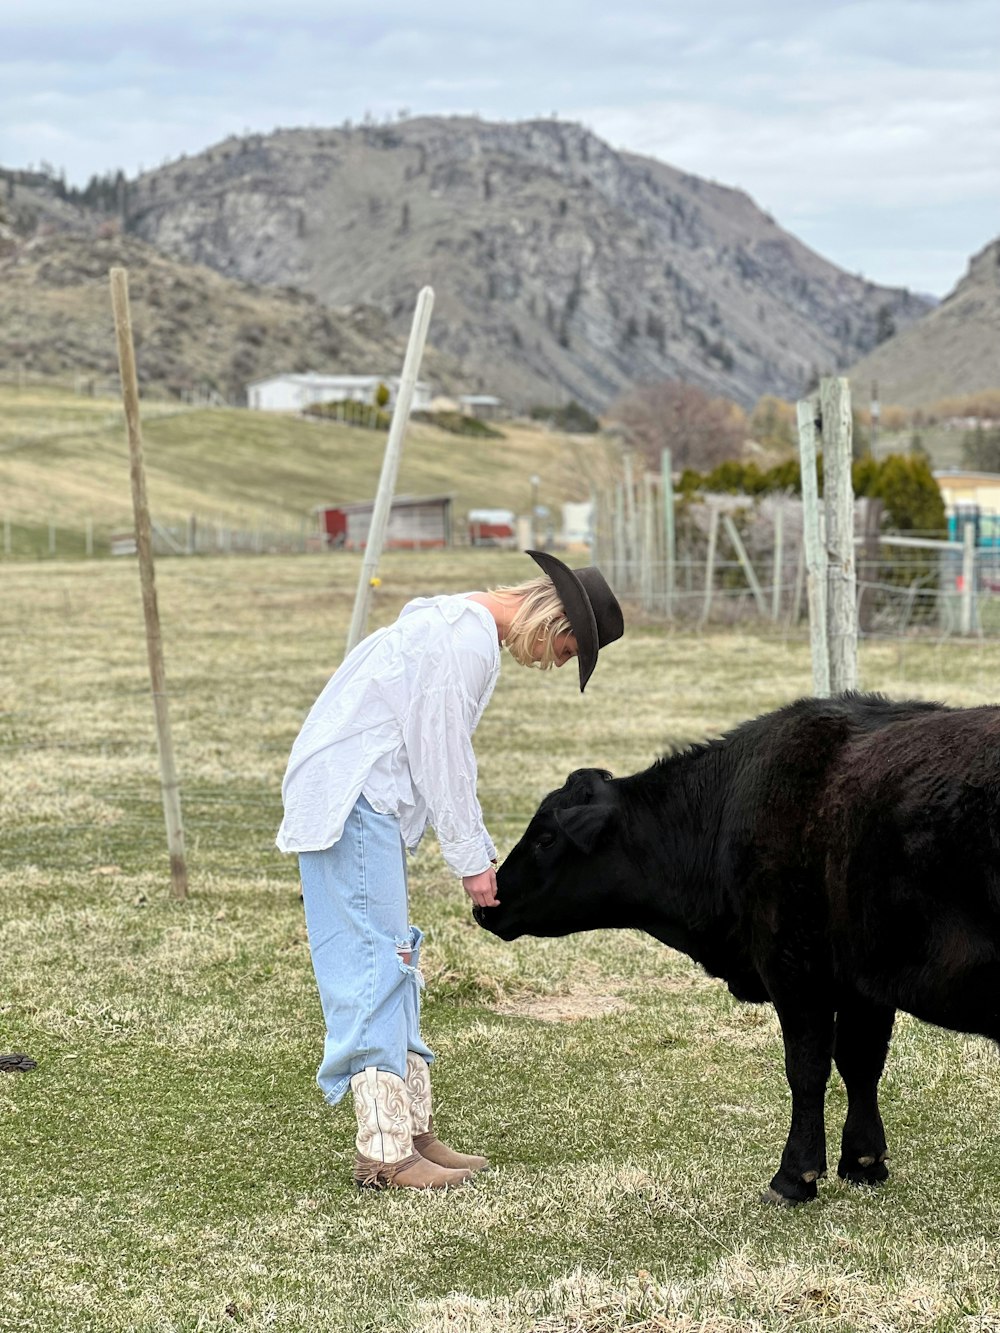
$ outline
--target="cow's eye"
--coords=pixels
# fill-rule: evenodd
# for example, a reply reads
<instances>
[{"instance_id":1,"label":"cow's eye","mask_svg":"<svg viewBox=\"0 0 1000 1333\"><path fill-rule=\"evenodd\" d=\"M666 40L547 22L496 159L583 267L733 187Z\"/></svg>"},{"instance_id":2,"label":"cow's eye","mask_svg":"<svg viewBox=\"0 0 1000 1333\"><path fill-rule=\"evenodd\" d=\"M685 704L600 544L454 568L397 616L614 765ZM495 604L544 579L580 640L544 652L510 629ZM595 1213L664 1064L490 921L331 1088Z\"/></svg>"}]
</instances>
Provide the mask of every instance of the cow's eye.
<instances>
[{"instance_id":1,"label":"cow's eye","mask_svg":"<svg viewBox=\"0 0 1000 1333\"><path fill-rule=\"evenodd\" d=\"M540 849L548 848L554 844L555 840L555 834L549 831L539 833L536 839L535 846Z\"/></svg>"}]
</instances>

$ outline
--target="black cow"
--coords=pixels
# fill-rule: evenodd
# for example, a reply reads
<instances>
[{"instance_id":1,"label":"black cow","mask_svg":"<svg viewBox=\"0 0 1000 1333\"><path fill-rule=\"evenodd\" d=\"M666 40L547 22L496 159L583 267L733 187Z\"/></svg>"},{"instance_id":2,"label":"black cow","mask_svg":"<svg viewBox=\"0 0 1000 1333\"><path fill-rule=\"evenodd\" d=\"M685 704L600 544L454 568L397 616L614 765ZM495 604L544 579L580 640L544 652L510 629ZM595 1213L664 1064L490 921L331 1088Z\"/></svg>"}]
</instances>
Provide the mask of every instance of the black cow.
<instances>
[{"instance_id":1,"label":"black cow","mask_svg":"<svg viewBox=\"0 0 1000 1333\"><path fill-rule=\"evenodd\" d=\"M893 702L876 695L847 694L833 699L804 699L618 780L600 769L579 769L545 799L498 874L499 907L474 910L479 923L507 941L524 934L552 936L605 927L636 927L691 956L743 1001L773 1003L781 1025L793 1109L787 1144L766 1197L785 1204L815 1198L817 1179L827 1170L823 1103L833 1057L849 1098L837 1173L856 1184L876 1184L887 1178L886 1143L876 1094L897 1008L944 1027L1000 1040L1000 707L954 709L927 702Z\"/></svg>"}]
</instances>

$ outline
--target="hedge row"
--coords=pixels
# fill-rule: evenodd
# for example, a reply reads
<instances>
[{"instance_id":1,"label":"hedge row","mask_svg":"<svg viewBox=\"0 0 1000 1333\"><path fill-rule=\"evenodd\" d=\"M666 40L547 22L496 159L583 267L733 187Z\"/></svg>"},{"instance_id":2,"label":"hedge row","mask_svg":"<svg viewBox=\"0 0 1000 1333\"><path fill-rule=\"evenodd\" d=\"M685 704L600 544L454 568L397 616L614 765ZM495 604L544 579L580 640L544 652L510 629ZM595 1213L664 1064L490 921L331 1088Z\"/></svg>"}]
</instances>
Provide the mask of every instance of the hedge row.
<instances>
[{"instance_id":1,"label":"hedge row","mask_svg":"<svg viewBox=\"0 0 1000 1333\"><path fill-rule=\"evenodd\" d=\"M944 501L926 459L917 455L891 455L881 460L867 458L855 461L851 470L855 496L882 499L889 523L894 529L934 533L947 531ZM776 493L801 494L800 465L798 459L791 459L770 469L763 469L753 462L726 461L704 475L688 468L682 474L678 490L686 497L701 492L740 493L755 496ZM823 468L821 454L818 460L819 490L823 493Z\"/></svg>"}]
</instances>

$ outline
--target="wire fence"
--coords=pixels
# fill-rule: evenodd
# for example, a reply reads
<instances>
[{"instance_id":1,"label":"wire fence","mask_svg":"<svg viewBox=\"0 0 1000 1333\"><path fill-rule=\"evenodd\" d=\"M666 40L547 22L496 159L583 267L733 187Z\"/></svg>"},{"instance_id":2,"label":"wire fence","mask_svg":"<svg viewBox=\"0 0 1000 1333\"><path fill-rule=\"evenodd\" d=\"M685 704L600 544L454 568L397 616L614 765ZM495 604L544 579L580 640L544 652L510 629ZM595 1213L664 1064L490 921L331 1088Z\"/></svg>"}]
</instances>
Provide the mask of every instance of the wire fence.
<instances>
[{"instance_id":1,"label":"wire fence","mask_svg":"<svg viewBox=\"0 0 1000 1333\"><path fill-rule=\"evenodd\" d=\"M594 556L619 591L637 600L647 614L686 627L756 623L793 630L807 620L806 567L801 501L792 496L774 496L755 504L740 496L715 496L684 507L672 544L660 497L653 487L627 505L599 505ZM858 624L861 635L1000 635L1000 544L968 545L939 533L880 531L881 507L862 500L856 502L855 549Z\"/></svg>"},{"instance_id":2,"label":"wire fence","mask_svg":"<svg viewBox=\"0 0 1000 1333\"><path fill-rule=\"evenodd\" d=\"M133 560L11 562L0 566L0 876L5 894L52 882L63 896L121 895L124 911L166 878L162 806L137 573ZM241 556L162 560L157 572L173 730L178 755L187 852L194 883L237 877L297 892L296 863L273 846L281 814L280 785L291 741L342 654L361 557L333 551L319 556ZM659 711L641 721L640 700L672 668L680 699L714 685L703 716L739 719L754 708L746 682L770 678L807 693L809 652L798 550L788 542L771 568L755 550L756 593L738 557L714 562L710 615L704 617L706 560L693 556L676 561L670 615L665 604L666 567L632 569L606 564L611 584L624 596L630 625L650 624L650 638L631 636L619 693L609 696L615 715L596 724L631 736L622 763L641 750L640 727L660 728ZM978 562L974 630L960 635L963 590L955 588L955 552L902 551L860 579L859 600L872 602L867 638L893 642L895 689L922 683L916 664L931 661L937 679L950 679L959 658L975 692L989 691L1000 655L1000 562ZM558 760L560 776L598 755L597 743L578 731L583 715L551 716L531 674L507 670L505 690L524 689L523 703L508 709L479 784L493 838L512 844L534 812L540 790L527 770ZM371 625L391 620L407 597L520 581L526 560L518 551L464 550L386 555L386 591L380 590ZM627 587L644 582L652 609ZM704 723L693 721L683 734L696 740ZM562 690L560 707L568 707L574 692ZM681 650L686 666L670 668Z\"/></svg>"},{"instance_id":3,"label":"wire fence","mask_svg":"<svg viewBox=\"0 0 1000 1333\"><path fill-rule=\"evenodd\" d=\"M154 553L157 557L244 554L296 554L322 549L328 544L312 516L282 520L270 515L234 523L218 517L193 514L183 520L153 521L152 539ZM51 519L29 522L0 518L0 560L15 561L98 559L135 554L134 528L127 522L117 525L86 520Z\"/></svg>"}]
</instances>

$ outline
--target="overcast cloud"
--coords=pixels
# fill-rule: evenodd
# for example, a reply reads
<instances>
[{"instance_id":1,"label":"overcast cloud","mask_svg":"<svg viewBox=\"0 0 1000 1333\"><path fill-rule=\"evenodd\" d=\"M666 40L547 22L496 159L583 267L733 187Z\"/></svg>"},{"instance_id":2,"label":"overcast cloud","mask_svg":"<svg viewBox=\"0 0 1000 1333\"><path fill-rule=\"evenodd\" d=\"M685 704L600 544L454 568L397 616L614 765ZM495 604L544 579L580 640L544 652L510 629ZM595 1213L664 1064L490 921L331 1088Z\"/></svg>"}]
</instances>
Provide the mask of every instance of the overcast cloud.
<instances>
[{"instance_id":1,"label":"overcast cloud","mask_svg":"<svg viewBox=\"0 0 1000 1333\"><path fill-rule=\"evenodd\" d=\"M483 12L466 1L291 0L287 7L253 0L0 0L0 166L51 165L75 184L120 167L129 174L242 132L338 124L370 115L476 113L485 118L511 120L550 114L581 122L613 144L748 191L780 224L839 265L877 281L942 295L961 277L970 255L1000 233L1000 9L995 0L698 0L532 0L512 0Z\"/></svg>"}]
</instances>

